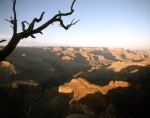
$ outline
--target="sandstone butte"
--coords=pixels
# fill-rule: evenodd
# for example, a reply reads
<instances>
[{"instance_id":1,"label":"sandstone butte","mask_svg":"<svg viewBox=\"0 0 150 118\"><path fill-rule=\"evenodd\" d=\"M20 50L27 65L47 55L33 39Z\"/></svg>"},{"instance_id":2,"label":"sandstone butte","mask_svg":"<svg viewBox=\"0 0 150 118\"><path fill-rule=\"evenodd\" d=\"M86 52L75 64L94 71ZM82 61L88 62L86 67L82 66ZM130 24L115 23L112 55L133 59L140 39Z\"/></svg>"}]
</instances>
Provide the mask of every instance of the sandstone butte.
<instances>
[{"instance_id":1,"label":"sandstone butte","mask_svg":"<svg viewBox=\"0 0 150 118\"><path fill-rule=\"evenodd\" d=\"M94 113L92 109L96 109L100 103L102 106L106 106L105 100L102 96L106 95L109 90L119 87L128 87L132 85L128 82L122 81L110 81L110 83L108 85L104 86L99 86L92 84L91 84L84 79L80 78L76 79L72 79L69 83L65 83L65 84L59 87L58 93L58 97L64 98L68 98L70 99L69 106L69 114L77 114L77 113L86 115L92 118L96 117L97 114ZM76 115L72 115L65 118L89 118L85 116L81 117L77 117ZM92 96L89 95L94 95L94 97ZM97 94L100 93L102 94ZM98 102L99 100L99 104ZM88 96L90 97L87 97ZM92 105L89 105L90 104Z\"/></svg>"}]
</instances>

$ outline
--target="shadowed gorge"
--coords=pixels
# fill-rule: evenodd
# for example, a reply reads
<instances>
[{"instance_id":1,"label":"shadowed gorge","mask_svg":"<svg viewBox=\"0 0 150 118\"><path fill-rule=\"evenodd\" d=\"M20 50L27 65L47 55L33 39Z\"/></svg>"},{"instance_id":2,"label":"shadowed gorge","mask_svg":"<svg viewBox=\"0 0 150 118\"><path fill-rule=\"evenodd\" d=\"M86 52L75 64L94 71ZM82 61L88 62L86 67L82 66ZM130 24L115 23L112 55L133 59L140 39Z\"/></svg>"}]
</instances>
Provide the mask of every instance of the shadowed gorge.
<instances>
[{"instance_id":1,"label":"shadowed gorge","mask_svg":"<svg viewBox=\"0 0 150 118\"><path fill-rule=\"evenodd\" d=\"M27 111L34 99L42 93L43 87L46 81L48 81L45 90L44 97L48 99L48 101L42 98L37 101L30 115L31 118L48 118L46 117L57 118L60 113L60 118L76 117L72 115L72 114L85 115L92 118L107 118L112 117L121 118L119 117L126 118L130 117L137 118L145 117L149 114L150 104L150 96L149 92L150 88L150 50L134 50L119 48L114 48L114 49L103 47L17 47L13 53L3 61L0 64L0 111L1 109L0 117L5 118L12 116L15 118L25 118L24 113L18 110Z\"/></svg>"}]
</instances>

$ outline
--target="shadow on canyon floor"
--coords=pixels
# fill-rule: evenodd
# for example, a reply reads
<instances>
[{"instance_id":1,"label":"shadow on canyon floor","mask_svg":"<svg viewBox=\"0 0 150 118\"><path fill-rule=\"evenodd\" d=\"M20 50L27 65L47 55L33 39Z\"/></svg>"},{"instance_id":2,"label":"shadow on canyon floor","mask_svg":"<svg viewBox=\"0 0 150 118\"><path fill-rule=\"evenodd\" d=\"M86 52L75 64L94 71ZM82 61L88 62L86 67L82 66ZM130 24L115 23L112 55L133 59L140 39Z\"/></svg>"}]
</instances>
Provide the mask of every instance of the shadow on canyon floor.
<instances>
[{"instance_id":1,"label":"shadow on canyon floor","mask_svg":"<svg viewBox=\"0 0 150 118\"><path fill-rule=\"evenodd\" d=\"M93 51L93 54L97 55L101 55L105 57L107 59L115 61L118 61L118 59L114 58L116 57L111 54L113 53L108 52L110 51L106 49L108 48L104 48L104 52L100 51L101 50ZM125 59L126 59L124 55L121 56Z\"/></svg>"},{"instance_id":2,"label":"shadow on canyon floor","mask_svg":"<svg viewBox=\"0 0 150 118\"><path fill-rule=\"evenodd\" d=\"M117 80L118 81L125 81L139 84L139 83L143 82L144 78L148 80L148 79L150 76L150 65L144 66L139 66L133 65L122 69L118 72L116 72L112 69L107 69L106 67L102 68L104 67L98 69L98 70L90 72L81 73L78 77L84 78L85 79L89 82L96 85L101 86L105 86L109 84L109 82L113 80L113 81Z\"/></svg>"},{"instance_id":3,"label":"shadow on canyon floor","mask_svg":"<svg viewBox=\"0 0 150 118\"><path fill-rule=\"evenodd\" d=\"M77 101L73 101L72 104L72 109L70 109L70 112L73 113L78 113L87 115L91 117L92 118L99 118L100 116L104 118L108 115L112 117L119 118L139 118L146 117L149 115L150 103L150 99L149 101L150 95L143 90L141 89L136 89L131 86L132 87L126 87L124 88L120 87L107 91L109 92L105 95L101 94L103 93L97 92L92 94L88 94L84 97ZM79 107L83 109L76 108ZM111 107L109 106L112 105Z\"/></svg>"},{"instance_id":4,"label":"shadow on canyon floor","mask_svg":"<svg viewBox=\"0 0 150 118\"><path fill-rule=\"evenodd\" d=\"M76 61L70 61L62 60L54 64L58 70L56 68L56 74L68 72L69 77L65 77L65 80L60 80L58 85L56 78L53 78L54 81L50 82L58 86L65 82L69 82L72 74L82 71L84 72L77 76L86 79L89 83L94 84L100 86L106 86L112 81L123 81L130 82L131 86L123 88L121 87L109 90L105 96L101 92L97 92L92 94L88 94L79 100L77 101L73 101L73 105L75 103L79 104L81 103L80 107L84 108L91 112L91 117L96 118L100 115L106 114L107 109L108 111L108 106L112 103L114 107L114 112L110 111L112 116L126 118L131 117L136 118L145 117L148 115L150 107L150 92L149 94L150 88L150 65L144 66L129 66L120 70L120 72L116 72L112 69L108 69L108 66L105 66L91 72L88 72L89 68L89 63L84 57L79 54L75 60ZM0 113L0 117L5 118L12 116L15 118L20 117L17 113L18 109L26 109L24 105L25 101L23 98L28 94L42 93L42 87L38 85L44 84L44 80L40 80L36 83L38 87L24 84L17 84L18 88L14 88L6 86L0 87L0 96L1 94L0 101L0 108L2 115ZM50 117L51 115L52 112L54 116L60 114L61 110L66 112L60 118L64 118L65 115L69 113L83 113L86 111L80 111L73 109L67 112L69 105L69 100L56 99L59 101L54 100L51 101L50 106L54 102L53 106L55 106L53 110L52 106L51 109L39 111L47 114L45 117ZM140 84L141 86L140 88L136 88L135 84ZM50 84L46 87L50 90L52 86ZM63 64L67 66L65 68L59 65ZM39 112L38 110L42 108L39 107L34 113ZM52 99L57 93L48 98ZM70 64L74 64L70 69ZM79 63L78 67L75 62ZM35 100L33 98L31 101ZM80 68L80 64L82 65ZM63 79L64 75L61 79ZM52 92L48 92L49 94ZM63 102L63 106L61 106Z\"/></svg>"},{"instance_id":5,"label":"shadow on canyon floor","mask_svg":"<svg viewBox=\"0 0 150 118\"><path fill-rule=\"evenodd\" d=\"M130 86L124 87L119 86L116 88L111 89L106 93L108 94L103 94L100 92L96 92L92 94L88 94L79 100L76 100L72 101L72 108L70 112L73 113L79 113L91 116L93 118L99 118L99 116L106 117L106 115L113 117L120 118L130 118L130 117L134 118L138 118L145 117L149 116L150 102L150 92L149 94L150 88L150 65L148 65L144 67L142 66L130 66L121 70L121 71L115 74L120 75L127 70L131 70L128 72L134 72L132 73L128 73L128 78L124 79L124 78L116 80L112 79L108 80L107 83L101 85L103 86L107 86L108 85L110 81L120 81L125 81L130 83ZM95 82L90 82L93 84L100 80L95 80ZM82 107L82 111L81 108L78 112L78 108L75 107ZM136 68L137 69L139 70L135 72ZM114 70L110 70L108 71L112 71Z\"/></svg>"}]
</instances>

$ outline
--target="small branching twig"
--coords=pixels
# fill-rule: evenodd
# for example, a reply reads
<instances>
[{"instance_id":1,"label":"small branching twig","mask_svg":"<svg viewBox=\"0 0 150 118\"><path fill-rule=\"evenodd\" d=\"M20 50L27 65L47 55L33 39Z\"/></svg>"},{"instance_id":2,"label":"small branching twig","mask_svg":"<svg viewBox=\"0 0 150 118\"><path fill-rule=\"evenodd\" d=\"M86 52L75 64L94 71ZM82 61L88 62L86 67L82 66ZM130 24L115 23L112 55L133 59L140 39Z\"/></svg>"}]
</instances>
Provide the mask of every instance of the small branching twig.
<instances>
[{"instance_id":1,"label":"small branching twig","mask_svg":"<svg viewBox=\"0 0 150 118\"><path fill-rule=\"evenodd\" d=\"M17 33L17 25L16 12L15 8L16 2L16 0L12 0L13 4L13 8L14 18L10 17L12 19L10 20L4 19L9 22L14 26L10 26L13 28L13 35L16 35Z\"/></svg>"},{"instance_id":2,"label":"small branching twig","mask_svg":"<svg viewBox=\"0 0 150 118\"><path fill-rule=\"evenodd\" d=\"M48 82L47 80L43 88L43 90L41 95L35 98L32 104L29 108L28 111L21 110L18 112L21 112L25 114L27 118L28 116L29 118L31 111L32 111L35 104L39 99L43 98L48 101L48 99L44 97L43 96L45 92L46 86Z\"/></svg>"},{"instance_id":3,"label":"small branching twig","mask_svg":"<svg viewBox=\"0 0 150 118\"><path fill-rule=\"evenodd\" d=\"M69 24L66 26L64 25L62 19L58 19L59 23L60 21L60 26L67 30L73 25L74 25L80 20L77 20L77 21L73 23L74 19L72 20L71 24Z\"/></svg>"},{"instance_id":4,"label":"small branching twig","mask_svg":"<svg viewBox=\"0 0 150 118\"><path fill-rule=\"evenodd\" d=\"M62 110L59 114L58 118L60 118L60 117L63 112Z\"/></svg>"},{"instance_id":5,"label":"small branching twig","mask_svg":"<svg viewBox=\"0 0 150 118\"><path fill-rule=\"evenodd\" d=\"M7 40L4 39L2 40L0 40L0 44L1 43L5 41Z\"/></svg>"},{"instance_id":6,"label":"small branching twig","mask_svg":"<svg viewBox=\"0 0 150 118\"><path fill-rule=\"evenodd\" d=\"M24 22L25 24L26 22L29 26L29 23L27 21L23 21L21 22L22 26L22 30L25 31L26 31L25 26Z\"/></svg>"}]
</instances>

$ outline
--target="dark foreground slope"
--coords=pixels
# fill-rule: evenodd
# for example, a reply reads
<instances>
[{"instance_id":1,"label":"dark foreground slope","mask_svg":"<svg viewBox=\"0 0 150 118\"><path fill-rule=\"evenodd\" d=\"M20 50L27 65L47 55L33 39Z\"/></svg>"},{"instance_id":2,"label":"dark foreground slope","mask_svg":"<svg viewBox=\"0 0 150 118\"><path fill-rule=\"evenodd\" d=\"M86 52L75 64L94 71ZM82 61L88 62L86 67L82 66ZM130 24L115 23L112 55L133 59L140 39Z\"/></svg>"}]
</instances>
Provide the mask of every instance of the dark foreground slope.
<instances>
[{"instance_id":1,"label":"dark foreground slope","mask_svg":"<svg viewBox=\"0 0 150 118\"><path fill-rule=\"evenodd\" d=\"M125 50L121 48L112 49L106 48L85 48L53 47L43 47L26 48L20 47L15 50L6 60L0 63L0 110L3 112L0 112L0 117L4 118L11 117L17 118L25 117L23 112L19 110L28 111L28 109L32 104L35 98L41 94L43 90L43 87L46 81L49 81L46 87L44 96L49 100L47 101L44 99L40 99L35 105L30 115L31 118L48 118L46 117L57 118L61 114L60 118L63 118L70 114L83 114L88 116L92 118L107 117L122 117L126 118L131 117L135 118L139 117L143 117L147 115L150 108L150 96L149 92L150 88L150 65L150 51L129 50Z\"/></svg>"}]
</instances>

